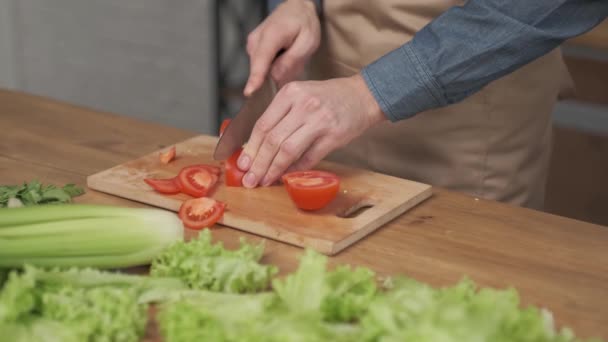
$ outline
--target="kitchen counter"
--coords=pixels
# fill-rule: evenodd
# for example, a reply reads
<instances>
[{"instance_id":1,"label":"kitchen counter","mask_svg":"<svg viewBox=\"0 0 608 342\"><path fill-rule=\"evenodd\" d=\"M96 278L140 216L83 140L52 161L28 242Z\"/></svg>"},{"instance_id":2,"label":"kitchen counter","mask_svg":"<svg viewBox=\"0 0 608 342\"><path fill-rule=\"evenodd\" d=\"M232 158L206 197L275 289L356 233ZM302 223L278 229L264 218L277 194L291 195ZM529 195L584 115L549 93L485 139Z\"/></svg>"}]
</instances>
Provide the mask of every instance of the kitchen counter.
<instances>
[{"instance_id":1,"label":"kitchen counter","mask_svg":"<svg viewBox=\"0 0 608 342\"><path fill-rule=\"evenodd\" d=\"M332 258L331 263L346 263L370 267L382 276L404 274L437 286L452 284L466 275L482 286L515 287L520 291L523 303L546 307L554 313L558 326L568 325L581 337L598 336L608 340L608 228L540 212L474 198L442 189L434 189L434 196L358 243ZM21 93L0 90L0 179L2 184L20 183L34 179L59 185L72 182L84 186L86 176L194 136L195 133L106 113L99 112ZM276 264L284 273L295 269L302 249L268 240L264 262ZM134 207L144 205L88 190L84 196L77 198L78 203L109 204ZM218 226L214 231L215 238L223 241L229 247L237 246L240 235L256 241L260 238L237 230Z\"/></svg>"}]
</instances>

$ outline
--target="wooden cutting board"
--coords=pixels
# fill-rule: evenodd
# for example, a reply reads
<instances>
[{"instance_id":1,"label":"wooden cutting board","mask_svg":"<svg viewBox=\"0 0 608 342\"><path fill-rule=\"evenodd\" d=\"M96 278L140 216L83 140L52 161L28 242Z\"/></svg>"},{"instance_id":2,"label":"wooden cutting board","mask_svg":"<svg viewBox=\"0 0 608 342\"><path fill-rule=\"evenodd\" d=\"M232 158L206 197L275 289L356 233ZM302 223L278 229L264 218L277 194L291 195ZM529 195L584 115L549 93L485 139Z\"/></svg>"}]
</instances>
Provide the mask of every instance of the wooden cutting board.
<instances>
[{"instance_id":1,"label":"wooden cutting board","mask_svg":"<svg viewBox=\"0 0 608 342\"><path fill-rule=\"evenodd\" d=\"M296 208L282 185L252 189L224 186L222 178L211 197L227 203L227 209L220 223L224 225L294 245L312 248L324 254L332 255L348 247L427 198L431 195L431 187L428 185L324 161L316 168L337 174L341 180L341 189L335 200L323 209L313 212L305 212ZM176 145L178 158L167 165L161 164L156 152L87 177L88 188L177 212L182 202L190 197L186 195L161 195L144 183L143 178L173 178L183 166L202 163L220 165L211 158L218 137L198 136Z\"/></svg>"}]
</instances>

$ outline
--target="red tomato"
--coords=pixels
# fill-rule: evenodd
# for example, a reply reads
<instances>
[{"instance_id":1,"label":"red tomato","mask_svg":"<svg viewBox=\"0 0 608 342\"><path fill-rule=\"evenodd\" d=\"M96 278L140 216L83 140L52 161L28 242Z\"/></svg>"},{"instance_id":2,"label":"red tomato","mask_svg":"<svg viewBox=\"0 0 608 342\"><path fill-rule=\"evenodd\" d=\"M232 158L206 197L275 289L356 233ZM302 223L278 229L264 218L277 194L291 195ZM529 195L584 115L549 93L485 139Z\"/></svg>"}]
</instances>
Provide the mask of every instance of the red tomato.
<instances>
[{"instance_id":1,"label":"red tomato","mask_svg":"<svg viewBox=\"0 0 608 342\"><path fill-rule=\"evenodd\" d=\"M161 193L168 194L176 194L180 192L180 186L176 183L175 178L167 179L151 179L147 178L149 179L144 179L145 182L157 191Z\"/></svg>"},{"instance_id":2,"label":"red tomato","mask_svg":"<svg viewBox=\"0 0 608 342\"><path fill-rule=\"evenodd\" d=\"M165 152L161 152L159 155L160 162L164 164L168 164L170 162L174 159L176 154L176 150L175 146L172 146L169 150Z\"/></svg>"},{"instance_id":3,"label":"red tomato","mask_svg":"<svg viewBox=\"0 0 608 342\"><path fill-rule=\"evenodd\" d=\"M189 166L182 169L178 175L177 182L182 192L194 197L201 197L205 196L218 180L218 176L204 168L197 166Z\"/></svg>"},{"instance_id":4,"label":"red tomato","mask_svg":"<svg viewBox=\"0 0 608 342\"><path fill-rule=\"evenodd\" d=\"M179 212L179 216L183 223L187 228L199 230L213 226L223 215L226 205L226 204L207 197L191 199L185 201L181 206Z\"/></svg>"},{"instance_id":5,"label":"red tomato","mask_svg":"<svg viewBox=\"0 0 608 342\"><path fill-rule=\"evenodd\" d=\"M221 174L221 169L219 166L204 164L194 164L187 167L195 168L199 168L204 169L211 173L219 176L220 172Z\"/></svg>"},{"instance_id":6,"label":"red tomato","mask_svg":"<svg viewBox=\"0 0 608 342\"><path fill-rule=\"evenodd\" d=\"M298 208L305 210L317 210L322 208L329 204L336 196L338 192L340 183L339 178L334 174L328 172L311 170L312 171L301 171L293 172L283 175L282 178L288 193Z\"/></svg>"},{"instance_id":7,"label":"red tomato","mask_svg":"<svg viewBox=\"0 0 608 342\"><path fill-rule=\"evenodd\" d=\"M225 170L225 185L233 187L242 187L242 179L245 173L239 169L237 165L237 161L243 149L239 149L226 161L224 166Z\"/></svg>"},{"instance_id":8,"label":"red tomato","mask_svg":"<svg viewBox=\"0 0 608 342\"><path fill-rule=\"evenodd\" d=\"M231 119L225 119L222 123L220 127L219 134L221 136L231 121Z\"/></svg>"}]
</instances>

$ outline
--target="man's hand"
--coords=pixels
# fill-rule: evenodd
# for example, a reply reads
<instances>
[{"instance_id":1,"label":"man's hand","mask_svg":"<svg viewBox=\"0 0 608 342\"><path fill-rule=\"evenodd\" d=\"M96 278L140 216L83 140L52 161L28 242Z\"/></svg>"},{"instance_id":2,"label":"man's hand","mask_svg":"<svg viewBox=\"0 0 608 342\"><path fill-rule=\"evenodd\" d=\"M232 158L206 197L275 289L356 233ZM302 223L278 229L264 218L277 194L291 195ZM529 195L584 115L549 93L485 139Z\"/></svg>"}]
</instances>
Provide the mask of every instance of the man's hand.
<instances>
[{"instance_id":1,"label":"man's hand","mask_svg":"<svg viewBox=\"0 0 608 342\"><path fill-rule=\"evenodd\" d=\"M320 41L320 23L316 10L314 2L309 0L287 0L281 4L253 31L249 34L247 42L247 52L250 58L250 75L244 91L245 96L249 96L263 84L265 78L269 71L272 78L280 87L290 81L294 81L302 71L310 57L318 48ZM273 63L277 54L282 48L286 51Z\"/></svg>"},{"instance_id":2,"label":"man's hand","mask_svg":"<svg viewBox=\"0 0 608 342\"><path fill-rule=\"evenodd\" d=\"M270 105L256 123L250 138L238 162L238 167L244 171L248 171L243 178L243 185L250 188L258 185L267 186L273 183L287 170L305 170L313 167L332 151L345 145L373 125L387 119L361 76L357 74L351 77L319 81L291 82L287 84L279 91Z\"/></svg>"}]
</instances>

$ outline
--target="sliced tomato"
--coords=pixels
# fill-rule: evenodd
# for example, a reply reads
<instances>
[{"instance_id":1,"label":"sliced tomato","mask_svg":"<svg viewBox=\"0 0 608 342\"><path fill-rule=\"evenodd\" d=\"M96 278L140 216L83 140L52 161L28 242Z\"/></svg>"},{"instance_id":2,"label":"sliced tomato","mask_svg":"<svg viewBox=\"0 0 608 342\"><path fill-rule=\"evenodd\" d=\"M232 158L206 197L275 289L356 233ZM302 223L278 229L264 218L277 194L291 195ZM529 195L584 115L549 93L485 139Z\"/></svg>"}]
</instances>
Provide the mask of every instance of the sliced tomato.
<instances>
[{"instance_id":1,"label":"sliced tomato","mask_svg":"<svg viewBox=\"0 0 608 342\"><path fill-rule=\"evenodd\" d=\"M183 168L179 173L177 178L177 182L182 192L194 197L202 197L206 195L217 182L219 176L211 172L206 168L205 168L196 165Z\"/></svg>"},{"instance_id":2,"label":"sliced tomato","mask_svg":"<svg viewBox=\"0 0 608 342\"><path fill-rule=\"evenodd\" d=\"M161 152L159 155L160 162L164 164L168 164L170 162L175 158L176 154L176 150L175 146L172 146L169 150L165 152Z\"/></svg>"},{"instance_id":3,"label":"sliced tomato","mask_svg":"<svg viewBox=\"0 0 608 342\"><path fill-rule=\"evenodd\" d=\"M242 179L245 173L238 168L237 163L239 157L243 149L239 149L226 161L224 166L225 170L225 185L232 187L242 187Z\"/></svg>"},{"instance_id":4,"label":"sliced tomato","mask_svg":"<svg viewBox=\"0 0 608 342\"><path fill-rule=\"evenodd\" d=\"M322 208L329 204L336 196L338 192L340 184L339 178L334 174L322 171L310 170L312 171L300 171L288 173L282 176L282 180L290 197L298 208L305 210L317 210Z\"/></svg>"},{"instance_id":5,"label":"sliced tomato","mask_svg":"<svg viewBox=\"0 0 608 342\"><path fill-rule=\"evenodd\" d=\"M193 164L195 165L190 165L187 167L194 168L199 168L204 169L211 173L219 176L220 172L221 174L221 169L219 166L207 164Z\"/></svg>"},{"instance_id":6,"label":"sliced tomato","mask_svg":"<svg viewBox=\"0 0 608 342\"><path fill-rule=\"evenodd\" d=\"M176 182L175 178L167 179L152 179L148 178L143 180L154 189L159 192L165 194L176 194L180 192L180 187Z\"/></svg>"},{"instance_id":7,"label":"sliced tomato","mask_svg":"<svg viewBox=\"0 0 608 342\"><path fill-rule=\"evenodd\" d=\"M219 130L219 134L221 137L223 133L229 124L230 124L231 120L232 119L225 119L222 123Z\"/></svg>"},{"instance_id":8,"label":"sliced tomato","mask_svg":"<svg viewBox=\"0 0 608 342\"><path fill-rule=\"evenodd\" d=\"M187 228L199 230L205 228L213 226L216 223L222 218L226 205L225 203L206 197L186 200L181 206L179 212L179 216L183 223Z\"/></svg>"}]
</instances>

